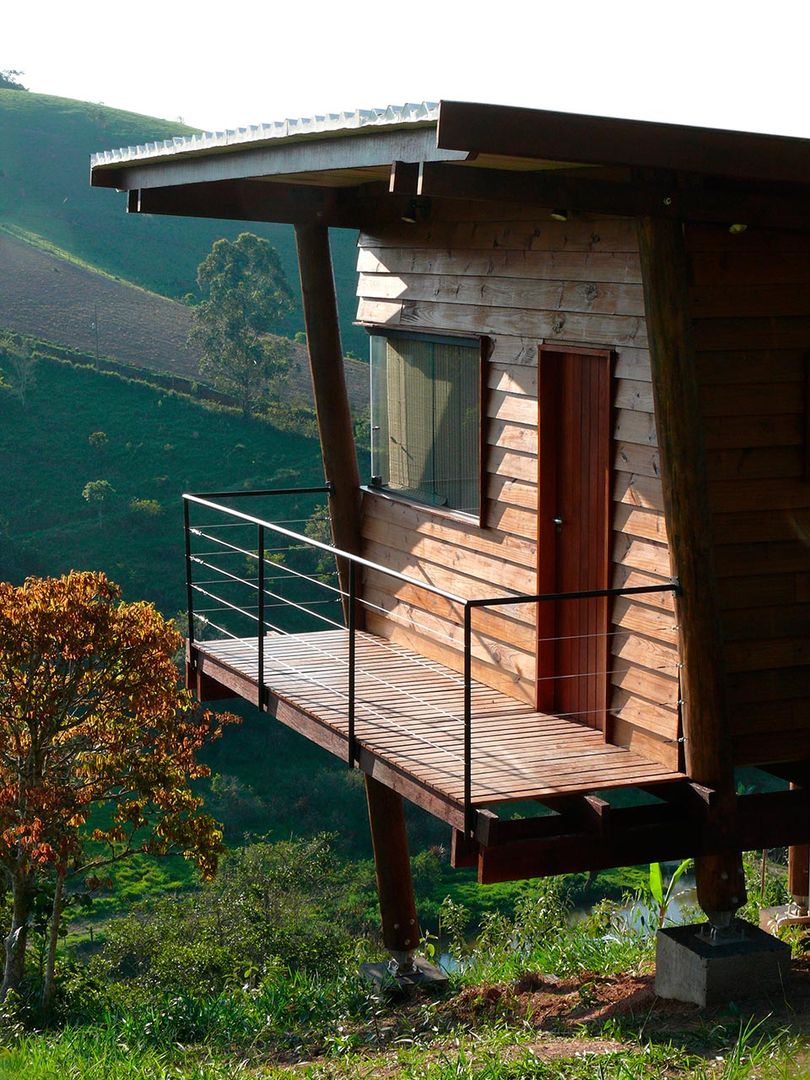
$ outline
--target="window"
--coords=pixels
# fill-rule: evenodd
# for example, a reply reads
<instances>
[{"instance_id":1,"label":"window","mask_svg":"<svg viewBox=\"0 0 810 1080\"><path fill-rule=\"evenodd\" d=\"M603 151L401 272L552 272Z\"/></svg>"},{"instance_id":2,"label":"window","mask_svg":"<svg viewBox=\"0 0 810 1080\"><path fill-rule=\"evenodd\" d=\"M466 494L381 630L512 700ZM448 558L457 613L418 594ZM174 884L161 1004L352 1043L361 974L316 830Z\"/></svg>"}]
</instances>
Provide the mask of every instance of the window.
<instances>
[{"instance_id":1,"label":"window","mask_svg":"<svg viewBox=\"0 0 810 1080\"><path fill-rule=\"evenodd\" d=\"M476 340L394 333L371 335L371 369L372 483L415 500L478 515L480 506L480 342Z\"/></svg>"}]
</instances>

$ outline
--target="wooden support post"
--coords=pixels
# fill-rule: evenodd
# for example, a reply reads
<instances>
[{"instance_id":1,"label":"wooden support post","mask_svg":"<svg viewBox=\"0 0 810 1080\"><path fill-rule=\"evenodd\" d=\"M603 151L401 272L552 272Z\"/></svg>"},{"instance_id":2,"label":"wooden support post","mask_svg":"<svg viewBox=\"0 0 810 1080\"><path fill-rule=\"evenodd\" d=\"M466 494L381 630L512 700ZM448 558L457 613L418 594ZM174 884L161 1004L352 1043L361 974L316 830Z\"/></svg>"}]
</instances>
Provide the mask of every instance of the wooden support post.
<instances>
[{"instance_id":1,"label":"wooden support post","mask_svg":"<svg viewBox=\"0 0 810 1080\"><path fill-rule=\"evenodd\" d=\"M746 898L739 842L735 839L736 799L727 710L720 624L716 594L702 421L689 314L688 267L683 227L680 221L647 217L639 219L639 242L661 468L662 487L673 568L683 589L677 603L682 670L683 728L687 772L691 780L717 790L717 804L711 814L712 824L724 838L724 853L696 858L697 899L715 925L726 925Z\"/></svg>"},{"instance_id":2,"label":"wooden support post","mask_svg":"<svg viewBox=\"0 0 810 1080\"><path fill-rule=\"evenodd\" d=\"M788 847L788 890L796 907L806 914L810 905L810 845L804 844ZM792 791L801 788L795 783L791 783L790 787Z\"/></svg>"},{"instance_id":3,"label":"wooden support post","mask_svg":"<svg viewBox=\"0 0 810 1080\"><path fill-rule=\"evenodd\" d=\"M810 894L810 845L789 846L788 853L788 890L792 897L796 906L804 911L808 910L808 898Z\"/></svg>"},{"instance_id":4,"label":"wooden support post","mask_svg":"<svg viewBox=\"0 0 810 1080\"><path fill-rule=\"evenodd\" d=\"M403 800L397 792L366 775L365 782L382 922L384 945L393 953L400 964L406 963L419 943L420 933L416 911L411 872Z\"/></svg>"},{"instance_id":5,"label":"wooden support post","mask_svg":"<svg viewBox=\"0 0 810 1080\"><path fill-rule=\"evenodd\" d=\"M329 502L334 545L353 554L360 552L360 500L359 477L350 408L346 387L333 273L327 226L318 224L295 225L308 351L325 476L335 486ZM338 566L343 591L348 589L347 567Z\"/></svg>"}]
</instances>

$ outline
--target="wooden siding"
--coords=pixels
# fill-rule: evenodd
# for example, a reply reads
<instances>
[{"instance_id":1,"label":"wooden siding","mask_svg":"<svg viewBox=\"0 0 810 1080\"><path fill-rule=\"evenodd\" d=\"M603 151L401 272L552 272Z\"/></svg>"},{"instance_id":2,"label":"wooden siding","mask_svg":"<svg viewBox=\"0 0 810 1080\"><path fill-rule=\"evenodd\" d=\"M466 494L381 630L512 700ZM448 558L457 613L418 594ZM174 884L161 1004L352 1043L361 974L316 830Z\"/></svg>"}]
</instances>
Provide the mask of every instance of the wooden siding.
<instances>
[{"instance_id":1,"label":"wooden siding","mask_svg":"<svg viewBox=\"0 0 810 1080\"><path fill-rule=\"evenodd\" d=\"M736 236L724 229L705 226L688 229L692 311L707 444L707 461L735 756L738 765L806 757L810 752L810 645L810 484L805 476L810 342L810 234L751 229Z\"/></svg>"},{"instance_id":2,"label":"wooden siding","mask_svg":"<svg viewBox=\"0 0 810 1080\"><path fill-rule=\"evenodd\" d=\"M364 501L364 552L374 560L468 597L536 591L537 425L538 346L544 342L607 348L615 351L613 407L615 484L612 582L617 586L668 582L670 571L659 475L649 362L634 222L618 219L582 219L563 223L483 204L453 208L457 218L426 225L397 225L359 239L359 321L401 329L452 331L490 337L485 428L486 528L454 515L370 492ZM671 593L637 600L623 599L614 605L608 647L611 688L609 736L675 769L678 764L677 634ZM457 669L461 666L460 614L457 607L376 574L366 582L368 627ZM521 701L534 702L536 612L530 606L474 613L473 675Z\"/></svg>"}]
</instances>

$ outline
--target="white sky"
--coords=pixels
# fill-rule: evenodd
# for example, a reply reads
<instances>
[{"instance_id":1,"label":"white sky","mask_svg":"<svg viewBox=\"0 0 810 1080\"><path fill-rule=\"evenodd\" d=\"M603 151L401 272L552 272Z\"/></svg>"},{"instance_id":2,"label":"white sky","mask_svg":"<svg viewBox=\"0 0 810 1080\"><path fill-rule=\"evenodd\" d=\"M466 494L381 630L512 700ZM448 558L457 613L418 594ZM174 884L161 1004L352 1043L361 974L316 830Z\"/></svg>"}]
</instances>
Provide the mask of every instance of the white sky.
<instances>
[{"instance_id":1,"label":"white sky","mask_svg":"<svg viewBox=\"0 0 810 1080\"><path fill-rule=\"evenodd\" d=\"M0 69L22 69L22 82L34 91L82 99L184 122L209 130L344 110L443 98L480 101L810 136L810 96L808 90L810 7L799 0L761 3L721 0L555 0L473 2L392 3L388 0L315 3L311 0L231 0L213 5L185 0L106 0L32 0L3 5Z\"/></svg>"}]
</instances>

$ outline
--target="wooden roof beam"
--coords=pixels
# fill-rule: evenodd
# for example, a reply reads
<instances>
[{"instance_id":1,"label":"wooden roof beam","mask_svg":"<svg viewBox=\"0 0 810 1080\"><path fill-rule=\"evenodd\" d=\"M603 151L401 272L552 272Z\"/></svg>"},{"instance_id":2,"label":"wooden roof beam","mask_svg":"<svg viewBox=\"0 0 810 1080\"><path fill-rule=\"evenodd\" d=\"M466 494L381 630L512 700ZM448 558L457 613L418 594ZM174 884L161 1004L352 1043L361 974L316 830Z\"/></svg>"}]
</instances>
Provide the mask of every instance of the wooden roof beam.
<instances>
[{"instance_id":1,"label":"wooden roof beam","mask_svg":"<svg viewBox=\"0 0 810 1080\"><path fill-rule=\"evenodd\" d=\"M554 208L561 212L578 211L606 213L629 217L650 216L674 219L767 227L805 229L810 228L810 205L806 197L782 192L706 188L702 184L683 186L675 182L622 182L566 176L549 170L526 171L503 170L425 161L420 165L416 186L411 186L415 165L401 163L394 190L406 194L436 198L530 204Z\"/></svg>"},{"instance_id":2,"label":"wooden roof beam","mask_svg":"<svg viewBox=\"0 0 810 1080\"><path fill-rule=\"evenodd\" d=\"M441 149L533 158L564 162L675 169L681 171L765 181L810 182L810 156L807 139L654 122L582 115L543 110L453 101L441 101L436 142Z\"/></svg>"},{"instance_id":3,"label":"wooden roof beam","mask_svg":"<svg viewBox=\"0 0 810 1080\"><path fill-rule=\"evenodd\" d=\"M127 210L132 213L181 216L246 221L260 221L295 224L317 224L334 227L361 228L399 219L405 207L405 200L389 198L384 184L369 184L354 188L333 188L264 182L255 180L225 180L175 186L137 189L128 192Z\"/></svg>"}]
</instances>

